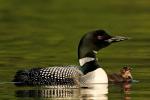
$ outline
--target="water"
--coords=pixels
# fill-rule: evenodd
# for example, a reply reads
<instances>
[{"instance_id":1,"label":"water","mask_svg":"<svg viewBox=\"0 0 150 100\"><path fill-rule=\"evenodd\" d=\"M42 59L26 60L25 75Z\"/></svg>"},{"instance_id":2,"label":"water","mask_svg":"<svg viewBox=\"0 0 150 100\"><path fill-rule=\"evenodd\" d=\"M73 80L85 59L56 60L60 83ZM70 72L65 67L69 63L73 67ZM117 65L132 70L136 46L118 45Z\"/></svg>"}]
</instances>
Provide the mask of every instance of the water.
<instances>
[{"instance_id":1,"label":"water","mask_svg":"<svg viewBox=\"0 0 150 100\"><path fill-rule=\"evenodd\" d=\"M68 87L68 88L61 86L55 86L55 88L49 87L50 86L42 87L16 87L10 83L5 84L7 83L0 84L0 92L1 90L0 96L1 100L6 100L10 99L19 100L44 100L49 100L53 99L58 100L56 99L66 100L70 99L71 100L143 100L149 100L149 89L150 87L148 83L143 83L145 84L143 87L142 83L137 82L139 83L135 83L129 84L131 83L117 84L91 84L89 88L74 88ZM140 86L140 89L136 89L139 88Z\"/></svg>"},{"instance_id":2,"label":"water","mask_svg":"<svg viewBox=\"0 0 150 100\"><path fill-rule=\"evenodd\" d=\"M0 0L0 100L35 100L40 99L44 100L59 99L77 99L114 100L149 100L150 90L149 80L150 74L150 31L150 11L150 1L148 0L88 0L74 0L76 1L68 0L21 0ZM77 46L81 36L86 32L97 29L104 29L112 35L121 35L126 36L131 38L130 40L114 44L106 48L101 50L98 54L99 62L105 70L109 73L118 73L122 67L127 65L133 68L132 72L133 78L140 81L130 84L123 84L117 85L111 84L102 89L100 84L97 84L90 88L70 89L55 89L40 87L17 87L10 83L14 76L16 71L22 69L28 69L36 67L45 67L57 65L78 65L77 54Z\"/></svg>"}]
</instances>

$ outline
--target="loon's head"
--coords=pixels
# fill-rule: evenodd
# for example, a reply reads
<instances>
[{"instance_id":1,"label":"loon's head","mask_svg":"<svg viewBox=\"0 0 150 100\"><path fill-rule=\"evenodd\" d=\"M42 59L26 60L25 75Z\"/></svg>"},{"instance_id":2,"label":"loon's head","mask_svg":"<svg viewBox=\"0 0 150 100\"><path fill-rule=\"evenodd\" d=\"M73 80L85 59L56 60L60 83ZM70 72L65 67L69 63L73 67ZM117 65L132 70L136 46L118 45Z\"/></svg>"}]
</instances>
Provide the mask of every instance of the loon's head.
<instances>
[{"instance_id":1,"label":"loon's head","mask_svg":"<svg viewBox=\"0 0 150 100\"><path fill-rule=\"evenodd\" d=\"M78 57L81 68L81 71L85 74L89 72L93 71L100 67L99 63L97 62L96 53L101 49L105 47L106 47L112 43L118 42L128 39L128 38L120 36L112 36L107 34L109 33L107 33L103 30L95 30L97 31L93 31L86 34L81 38L78 48ZM105 74L104 76L106 76ZM107 80L107 77L106 78Z\"/></svg>"},{"instance_id":2,"label":"loon's head","mask_svg":"<svg viewBox=\"0 0 150 100\"><path fill-rule=\"evenodd\" d=\"M102 30L95 30L97 31L93 31L86 34L81 38L78 48L78 58L80 59L86 57L95 57L95 53L96 53L101 49L105 47L106 47L112 43L118 42L128 39L128 38L121 36L113 36L109 35L106 31Z\"/></svg>"}]
</instances>

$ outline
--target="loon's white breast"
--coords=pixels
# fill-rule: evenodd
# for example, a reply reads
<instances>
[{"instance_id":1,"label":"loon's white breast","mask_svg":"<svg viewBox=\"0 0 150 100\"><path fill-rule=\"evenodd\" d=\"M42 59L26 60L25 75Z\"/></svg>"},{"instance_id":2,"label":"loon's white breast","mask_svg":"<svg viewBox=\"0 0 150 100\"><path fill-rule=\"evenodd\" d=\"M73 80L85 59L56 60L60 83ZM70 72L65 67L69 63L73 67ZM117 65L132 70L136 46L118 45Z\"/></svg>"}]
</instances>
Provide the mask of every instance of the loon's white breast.
<instances>
[{"instance_id":1,"label":"loon's white breast","mask_svg":"<svg viewBox=\"0 0 150 100\"><path fill-rule=\"evenodd\" d=\"M84 81L83 82L83 83L90 84L93 83L91 84L96 83L101 83L99 84L104 83L108 83L108 79L107 74L104 70L105 69L99 68L97 68L97 69L93 71L86 74L87 75L82 76L81 81ZM82 82L81 82L81 83L82 83Z\"/></svg>"},{"instance_id":2,"label":"loon's white breast","mask_svg":"<svg viewBox=\"0 0 150 100\"><path fill-rule=\"evenodd\" d=\"M89 83L108 83L108 79L107 74L104 69L100 68L96 69L95 71L91 72L93 74L94 78L90 80L92 81Z\"/></svg>"},{"instance_id":3,"label":"loon's white breast","mask_svg":"<svg viewBox=\"0 0 150 100\"><path fill-rule=\"evenodd\" d=\"M96 70L89 72L80 79L85 80L84 84L85 83L108 83L108 79L107 74L103 68L97 68ZM96 58L88 57L84 57L86 58L79 59L80 66L82 66L87 63L91 61L94 61L95 59Z\"/></svg>"}]
</instances>

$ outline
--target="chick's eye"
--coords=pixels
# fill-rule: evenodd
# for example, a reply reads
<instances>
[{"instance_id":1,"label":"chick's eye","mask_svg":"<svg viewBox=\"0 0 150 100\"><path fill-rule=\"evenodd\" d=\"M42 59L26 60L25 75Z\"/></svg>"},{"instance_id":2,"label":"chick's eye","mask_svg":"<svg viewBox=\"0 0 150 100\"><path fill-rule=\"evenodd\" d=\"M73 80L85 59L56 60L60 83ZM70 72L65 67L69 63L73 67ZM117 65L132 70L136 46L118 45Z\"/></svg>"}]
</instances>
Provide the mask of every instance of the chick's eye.
<instances>
[{"instance_id":1,"label":"chick's eye","mask_svg":"<svg viewBox=\"0 0 150 100\"><path fill-rule=\"evenodd\" d=\"M105 37L101 36L97 36L98 41L99 40L101 40Z\"/></svg>"}]
</instances>

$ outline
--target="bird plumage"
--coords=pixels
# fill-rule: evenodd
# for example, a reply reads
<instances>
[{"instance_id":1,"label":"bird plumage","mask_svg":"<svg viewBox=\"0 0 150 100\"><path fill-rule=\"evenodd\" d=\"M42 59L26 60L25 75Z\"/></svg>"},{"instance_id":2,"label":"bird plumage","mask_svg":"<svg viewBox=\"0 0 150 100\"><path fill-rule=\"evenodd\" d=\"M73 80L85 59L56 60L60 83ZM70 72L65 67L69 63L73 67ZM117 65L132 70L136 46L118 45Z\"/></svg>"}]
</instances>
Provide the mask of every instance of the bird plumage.
<instances>
[{"instance_id":1,"label":"bird plumage","mask_svg":"<svg viewBox=\"0 0 150 100\"><path fill-rule=\"evenodd\" d=\"M74 65L70 66L64 66L66 67L61 66L57 67L57 66L45 68L35 68L28 70L21 70L16 73L15 78L13 81L17 82L16 85L67 85L65 84L69 85L73 85L79 83L78 81L79 81L81 75L82 75L84 74L80 71L78 66L73 66ZM18 83L21 81L23 83Z\"/></svg>"},{"instance_id":2,"label":"bird plumage","mask_svg":"<svg viewBox=\"0 0 150 100\"><path fill-rule=\"evenodd\" d=\"M95 30L97 31L92 31L85 34L81 39L78 46L78 58L80 65L81 66L57 66L45 68L35 68L28 70L21 70L17 72L15 76L13 81L17 83L14 83L19 86L20 85L80 85L84 83L108 83L108 78L106 73L101 67L96 57L96 53L101 49L105 47L106 47L112 43L117 42L119 42L127 39L128 38L117 36L119 37L113 37L109 35L103 30Z\"/></svg>"}]
</instances>

